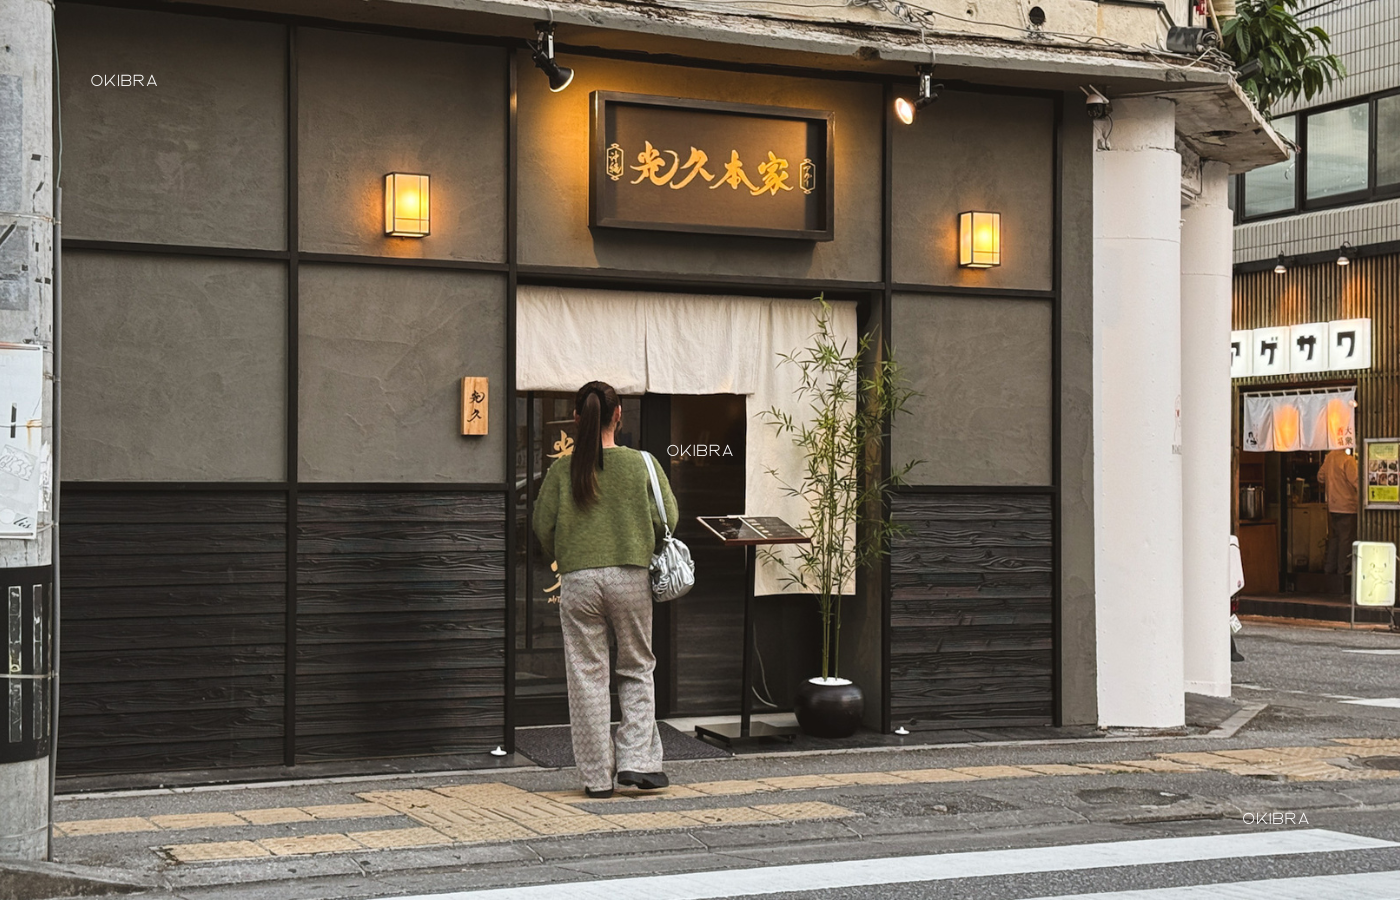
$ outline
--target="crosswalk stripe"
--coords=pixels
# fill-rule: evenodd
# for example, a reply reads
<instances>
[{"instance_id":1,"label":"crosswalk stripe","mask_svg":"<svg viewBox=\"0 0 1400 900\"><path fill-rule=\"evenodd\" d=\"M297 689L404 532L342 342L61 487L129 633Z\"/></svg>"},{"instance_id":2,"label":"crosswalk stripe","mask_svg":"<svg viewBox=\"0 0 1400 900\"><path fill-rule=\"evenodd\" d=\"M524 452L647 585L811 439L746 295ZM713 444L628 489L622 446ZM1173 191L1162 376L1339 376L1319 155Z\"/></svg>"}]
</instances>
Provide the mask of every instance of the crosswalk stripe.
<instances>
[{"instance_id":1,"label":"crosswalk stripe","mask_svg":"<svg viewBox=\"0 0 1400 900\"><path fill-rule=\"evenodd\" d=\"M1357 699L1341 701L1348 704L1375 707L1390 708L1400 708L1400 697L1390 697L1386 698Z\"/></svg>"},{"instance_id":2,"label":"crosswalk stripe","mask_svg":"<svg viewBox=\"0 0 1400 900\"><path fill-rule=\"evenodd\" d=\"M1258 832L968 852L739 869L659 876L648 876L425 895L395 900L548 900L566 895L572 900L702 900L790 892L1045 872L1083 870L1225 859L1332 852L1397 847L1398 843L1321 829L1301 830Z\"/></svg>"},{"instance_id":3,"label":"crosswalk stripe","mask_svg":"<svg viewBox=\"0 0 1400 900\"><path fill-rule=\"evenodd\" d=\"M1400 900L1400 870L1337 875L1315 876L1111 892L1042 898L1037 900Z\"/></svg>"}]
</instances>

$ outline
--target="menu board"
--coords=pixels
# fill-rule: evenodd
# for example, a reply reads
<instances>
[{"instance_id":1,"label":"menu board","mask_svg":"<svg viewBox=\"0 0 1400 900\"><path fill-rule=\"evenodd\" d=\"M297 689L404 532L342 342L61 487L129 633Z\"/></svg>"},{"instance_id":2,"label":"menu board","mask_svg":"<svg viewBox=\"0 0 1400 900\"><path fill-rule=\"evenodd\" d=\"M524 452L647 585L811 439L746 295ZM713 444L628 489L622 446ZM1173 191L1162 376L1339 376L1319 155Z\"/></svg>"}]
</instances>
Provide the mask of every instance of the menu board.
<instances>
[{"instance_id":1,"label":"menu board","mask_svg":"<svg viewBox=\"0 0 1400 900\"><path fill-rule=\"evenodd\" d=\"M778 517L728 516L724 517L696 517L701 524L727 544L754 544L809 543L810 539Z\"/></svg>"},{"instance_id":2,"label":"menu board","mask_svg":"<svg viewBox=\"0 0 1400 900\"><path fill-rule=\"evenodd\" d=\"M1400 508L1400 438L1365 439L1365 454L1362 484L1366 508Z\"/></svg>"}]
</instances>

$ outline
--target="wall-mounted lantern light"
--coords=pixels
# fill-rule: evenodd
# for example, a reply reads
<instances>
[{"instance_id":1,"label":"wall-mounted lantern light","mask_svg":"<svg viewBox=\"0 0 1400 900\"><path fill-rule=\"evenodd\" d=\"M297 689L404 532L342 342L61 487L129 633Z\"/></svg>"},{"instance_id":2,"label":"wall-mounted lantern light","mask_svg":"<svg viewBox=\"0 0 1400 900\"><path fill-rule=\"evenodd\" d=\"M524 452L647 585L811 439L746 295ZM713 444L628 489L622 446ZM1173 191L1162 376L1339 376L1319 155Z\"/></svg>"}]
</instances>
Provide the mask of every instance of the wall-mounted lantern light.
<instances>
[{"instance_id":1,"label":"wall-mounted lantern light","mask_svg":"<svg viewBox=\"0 0 1400 900\"><path fill-rule=\"evenodd\" d=\"M961 213L959 217L959 266L969 268L990 268L1001 264L1000 214L995 212L971 211Z\"/></svg>"},{"instance_id":2,"label":"wall-mounted lantern light","mask_svg":"<svg viewBox=\"0 0 1400 900\"><path fill-rule=\"evenodd\" d=\"M1275 274L1280 275L1286 274L1287 268L1284 255L1280 253L1273 271Z\"/></svg>"},{"instance_id":3,"label":"wall-mounted lantern light","mask_svg":"<svg viewBox=\"0 0 1400 900\"><path fill-rule=\"evenodd\" d=\"M1349 265L1352 257L1356 255L1356 251L1349 242L1343 242L1338 252L1338 256L1336 262L1337 266L1345 266Z\"/></svg>"},{"instance_id":4,"label":"wall-mounted lantern light","mask_svg":"<svg viewBox=\"0 0 1400 900\"><path fill-rule=\"evenodd\" d=\"M424 237L430 233L430 215L429 176L420 174L390 173L385 176L385 235L402 237Z\"/></svg>"}]
</instances>

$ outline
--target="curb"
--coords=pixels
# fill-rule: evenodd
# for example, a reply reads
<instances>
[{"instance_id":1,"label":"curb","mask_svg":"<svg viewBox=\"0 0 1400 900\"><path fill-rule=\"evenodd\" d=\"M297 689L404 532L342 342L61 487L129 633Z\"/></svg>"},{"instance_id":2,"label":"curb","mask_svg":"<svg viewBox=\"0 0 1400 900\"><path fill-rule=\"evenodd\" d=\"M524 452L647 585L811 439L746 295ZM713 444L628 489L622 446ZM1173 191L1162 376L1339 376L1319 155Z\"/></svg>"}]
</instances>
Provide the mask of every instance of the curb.
<instances>
[{"instance_id":1,"label":"curb","mask_svg":"<svg viewBox=\"0 0 1400 900\"><path fill-rule=\"evenodd\" d=\"M52 898L82 897L132 893L149 890L153 886L133 881L120 872L100 868L44 862L0 861L0 900L48 900Z\"/></svg>"}]
</instances>

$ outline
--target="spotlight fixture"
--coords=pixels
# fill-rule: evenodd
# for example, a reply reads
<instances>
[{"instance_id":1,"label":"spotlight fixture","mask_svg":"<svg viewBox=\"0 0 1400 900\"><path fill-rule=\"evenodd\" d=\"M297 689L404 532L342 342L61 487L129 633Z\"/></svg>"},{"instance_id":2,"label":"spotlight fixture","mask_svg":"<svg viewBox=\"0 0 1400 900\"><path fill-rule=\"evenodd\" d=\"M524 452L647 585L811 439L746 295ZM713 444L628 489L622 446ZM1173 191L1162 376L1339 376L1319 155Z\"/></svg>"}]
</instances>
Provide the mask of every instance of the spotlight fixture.
<instances>
[{"instance_id":1,"label":"spotlight fixture","mask_svg":"<svg viewBox=\"0 0 1400 900\"><path fill-rule=\"evenodd\" d=\"M573 81L574 73L571 68L560 66L555 59L552 23L536 23L537 41L532 44L528 43L535 66L546 74L551 92L561 92Z\"/></svg>"},{"instance_id":2,"label":"spotlight fixture","mask_svg":"<svg viewBox=\"0 0 1400 900\"><path fill-rule=\"evenodd\" d=\"M895 114L899 121L907 125L912 124L917 112L932 104L938 97L938 91L944 88L942 84L934 85L932 81L933 67L929 65L924 65L917 68L918 84L916 100L912 101L902 97L895 100Z\"/></svg>"},{"instance_id":3,"label":"spotlight fixture","mask_svg":"<svg viewBox=\"0 0 1400 900\"><path fill-rule=\"evenodd\" d=\"M1220 39L1214 30L1200 27L1174 26L1168 28L1165 46L1169 52L1196 55L1203 54L1209 49L1218 45Z\"/></svg>"},{"instance_id":4,"label":"spotlight fixture","mask_svg":"<svg viewBox=\"0 0 1400 900\"><path fill-rule=\"evenodd\" d=\"M1356 251L1349 242L1343 242L1338 252L1338 256L1336 262L1338 266L1349 266L1352 257L1356 255Z\"/></svg>"},{"instance_id":5,"label":"spotlight fixture","mask_svg":"<svg viewBox=\"0 0 1400 900\"><path fill-rule=\"evenodd\" d=\"M1287 273L1287 267L1282 253L1280 253L1276 264L1273 270L1275 274L1281 275Z\"/></svg>"}]
</instances>

